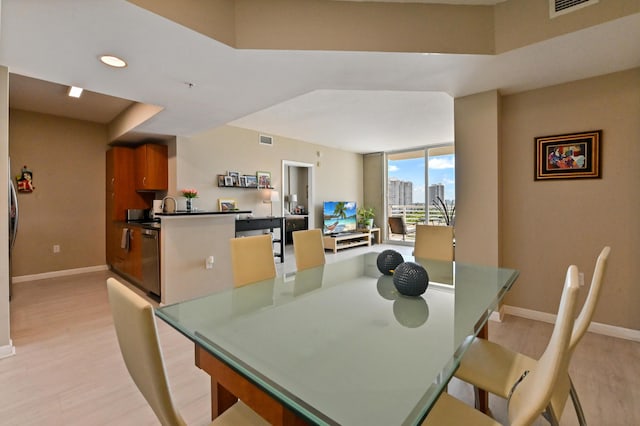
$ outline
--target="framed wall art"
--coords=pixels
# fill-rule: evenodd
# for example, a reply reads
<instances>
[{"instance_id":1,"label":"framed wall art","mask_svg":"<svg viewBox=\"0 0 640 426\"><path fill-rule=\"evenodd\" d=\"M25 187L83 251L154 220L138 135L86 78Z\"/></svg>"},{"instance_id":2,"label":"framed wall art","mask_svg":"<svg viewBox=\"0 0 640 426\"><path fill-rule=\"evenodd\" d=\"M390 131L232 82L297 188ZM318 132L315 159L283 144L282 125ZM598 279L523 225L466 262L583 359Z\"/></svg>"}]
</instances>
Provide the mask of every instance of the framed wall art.
<instances>
[{"instance_id":1,"label":"framed wall art","mask_svg":"<svg viewBox=\"0 0 640 426\"><path fill-rule=\"evenodd\" d=\"M270 188L271 186L271 174L270 172L258 171L256 174L258 184L258 188Z\"/></svg>"},{"instance_id":2,"label":"framed wall art","mask_svg":"<svg viewBox=\"0 0 640 426\"><path fill-rule=\"evenodd\" d=\"M232 211L237 210L237 205L235 200L231 199L218 199L218 203L219 211L222 212Z\"/></svg>"},{"instance_id":3,"label":"framed wall art","mask_svg":"<svg viewBox=\"0 0 640 426\"><path fill-rule=\"evenodd\" d=\"M585 178L601 178L600 154L602 129L586 132L538 137L534 138L535 146L535 169L534 180L541 180Z\"/></svg>"},{"instance_id":4,"label":"framed wall art","mask_svg":"<svg viewBox=\"0 0 640 426\"><path fill-rule=\"evenodd\" d=\"M245 174L244 179L245 177L246 187L251 188L257 188L258 186L257 176L255 175L246 175Z\"/></svg>"}]
</instances>

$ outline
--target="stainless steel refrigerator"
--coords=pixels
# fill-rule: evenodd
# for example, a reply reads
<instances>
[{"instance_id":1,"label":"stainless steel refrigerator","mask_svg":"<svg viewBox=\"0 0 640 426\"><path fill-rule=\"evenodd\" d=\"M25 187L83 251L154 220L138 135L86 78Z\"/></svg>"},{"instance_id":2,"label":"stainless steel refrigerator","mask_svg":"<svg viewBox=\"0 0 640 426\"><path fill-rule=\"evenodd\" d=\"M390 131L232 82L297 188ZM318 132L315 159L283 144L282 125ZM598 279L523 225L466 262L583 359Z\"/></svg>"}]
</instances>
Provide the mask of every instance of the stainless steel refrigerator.
<instances>
[{"instance_id":1,"label":"stainless steel refrigerator","mask_svg":"<svg viewBox=\"0 0 640 426\"><path fill-rule=\"evenodd\" d=\"M9 164L9 204L8 202L9 210L9 281L9 300L11 300L12 294L12 252L15 241L17 235L19 215L17 197L16 190L11 177L10 162Z\"/></svg>"}]
</instances>

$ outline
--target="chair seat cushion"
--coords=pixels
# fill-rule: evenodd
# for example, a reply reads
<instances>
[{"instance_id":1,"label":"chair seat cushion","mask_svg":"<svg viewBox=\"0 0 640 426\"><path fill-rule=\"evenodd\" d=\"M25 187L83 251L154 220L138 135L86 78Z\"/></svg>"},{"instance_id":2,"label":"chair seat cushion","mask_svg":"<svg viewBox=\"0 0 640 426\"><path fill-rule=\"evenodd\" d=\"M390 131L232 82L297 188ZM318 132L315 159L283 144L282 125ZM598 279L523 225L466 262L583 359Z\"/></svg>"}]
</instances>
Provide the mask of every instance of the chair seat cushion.
<instances>
[{"instance_id":1,"label":"chair seat cushion","mask_svg":"<svg viewBox=\"0 0 640 426\"><path fill-rule=\"evenodd\" d=\"M455 374L456 377L477 387L503 398L507 398L513 386L520 378L525 371L531 371L536 368L537 360L510 350L496 343L479 338L475 338L463 357L459 367ZM570 386L570 380L568 375L564 375L556 384L551 401L555 414L560 417L566 403Z\"/></svg>"},{"instance_id":2,"label":"chair seat cushion","mask_svg":"<svg viewBox=\"0 0 640 426\"><path fill-rule=\"evenodd\" d=\"M502 426L497 421L451 396L443 392L421 426L458 426L463 425L486 426Z\"/></svg>"}]
</instances>

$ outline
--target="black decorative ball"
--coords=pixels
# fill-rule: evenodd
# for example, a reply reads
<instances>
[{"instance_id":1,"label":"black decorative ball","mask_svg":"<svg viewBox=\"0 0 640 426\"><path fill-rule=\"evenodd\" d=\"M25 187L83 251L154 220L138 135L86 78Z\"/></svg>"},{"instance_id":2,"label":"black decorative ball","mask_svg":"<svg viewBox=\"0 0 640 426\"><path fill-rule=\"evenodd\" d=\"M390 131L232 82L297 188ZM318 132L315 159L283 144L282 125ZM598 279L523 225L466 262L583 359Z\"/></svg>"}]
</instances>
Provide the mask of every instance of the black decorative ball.
<instances>
[{"instance_id":1,"label":"black decorative ball","mask_svg":"<svg viewBox=\"0 0 640 426\"><path fill-rule=\"evenodd\" d=\"M413 262L405 262L396 267L393 277L393 281L399 293L406 296L419 296L425 292L429 283L429 277L425 268L420 264Z\"/></svg>"},{"instance_id":2,"label":"black decorative ball","mask_svg":"<svg viewBox=\"0 0 640 426\"><path fill-rule=\"evenodd\" d=\"M394 250L388 249L383 251L378 255L377 260L377 267L379 271L386 275L392 275L396 267L401 264L404 260L401 254Z\"/></svg>"}]
</instances>

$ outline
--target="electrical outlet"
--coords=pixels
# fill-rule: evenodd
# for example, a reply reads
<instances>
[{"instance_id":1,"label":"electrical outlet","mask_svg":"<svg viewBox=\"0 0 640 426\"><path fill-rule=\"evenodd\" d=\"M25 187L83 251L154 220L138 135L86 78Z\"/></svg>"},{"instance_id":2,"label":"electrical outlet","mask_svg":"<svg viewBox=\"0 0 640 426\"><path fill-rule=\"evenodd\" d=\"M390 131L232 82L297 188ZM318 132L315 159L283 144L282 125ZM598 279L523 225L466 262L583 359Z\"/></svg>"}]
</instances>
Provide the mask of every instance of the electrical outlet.
<instances>
[{"instance_id":1,"label":"electrical outlet","mask_svg":"<svg viewBox=\"0 0 640 426\"><path fill-rule=\"evenodd\" d=\"M212 269L214 264L214 256L208 256L205 260L205 268L208 269Z\"/></svg>"},{"instance_id":2,"label":"electrical outlet","mask_svg":"<svg viewBox=\"0 0 640 426\"><path fill-rule=\"evenodd\" d=\"M57 245L53 245L53 253L60 253L60 245L56 244Z\"/></svg>"}]
</instances>

